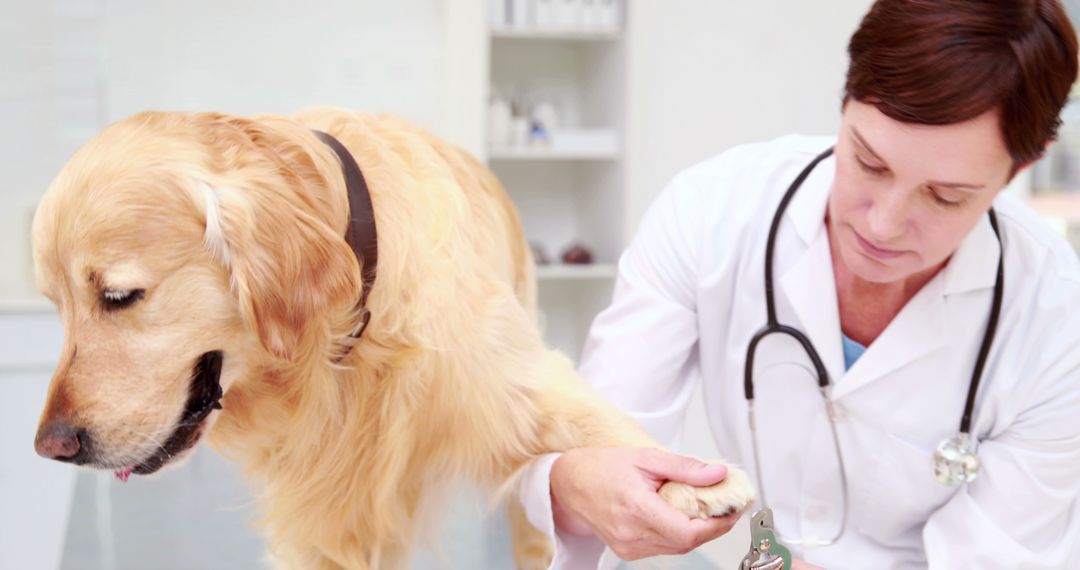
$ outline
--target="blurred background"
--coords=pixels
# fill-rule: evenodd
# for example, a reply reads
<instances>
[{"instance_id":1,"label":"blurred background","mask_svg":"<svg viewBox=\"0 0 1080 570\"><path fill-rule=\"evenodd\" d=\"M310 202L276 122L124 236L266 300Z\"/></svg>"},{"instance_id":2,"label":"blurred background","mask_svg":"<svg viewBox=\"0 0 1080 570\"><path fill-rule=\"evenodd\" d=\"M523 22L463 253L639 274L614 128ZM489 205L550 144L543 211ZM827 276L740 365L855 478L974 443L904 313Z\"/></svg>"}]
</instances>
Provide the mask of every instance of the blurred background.
<instances>
[{"instance_id":1,"label":"blurred background","mask_svg":"<svg viewBox=\"0 0 1080 570\"><path fill-rule=\"evenodd\" d=\"M790 133L833 134L838 126L847 42L870 0L834 0L827 4L790 0L764 2L676 0L322 0L292 1L0 0L0 159L5 177L0 199L0 569L69 570L262 568L265 546L252 524L259 514L231 466L204 448L186 466L121 486L109 476L39 459L31 448L37 420L62 339L59 321L32 284L29 233L35 204L74 149L107 124L144 109L283 114L310 104L401 114L479 156L497 173L518 206L538 259L543 322L549 343L577 357L591 318L609 301L617 259L649 203L677 171L735 145ZM1069 104L1059 142L1039 165L1016 180L1010 190L1024 196L1057 228L1080 245L1080 106ZM464 492L444 530L416 560L414 568L510 568L507 539L499 514L485 516L482 502ZM667 568L734 568L748 545L747 529L743 527L681 560L666 560ZM699 402L690 411L682 452L702 456L715 454Z\"/></svg>"}]
</instances>

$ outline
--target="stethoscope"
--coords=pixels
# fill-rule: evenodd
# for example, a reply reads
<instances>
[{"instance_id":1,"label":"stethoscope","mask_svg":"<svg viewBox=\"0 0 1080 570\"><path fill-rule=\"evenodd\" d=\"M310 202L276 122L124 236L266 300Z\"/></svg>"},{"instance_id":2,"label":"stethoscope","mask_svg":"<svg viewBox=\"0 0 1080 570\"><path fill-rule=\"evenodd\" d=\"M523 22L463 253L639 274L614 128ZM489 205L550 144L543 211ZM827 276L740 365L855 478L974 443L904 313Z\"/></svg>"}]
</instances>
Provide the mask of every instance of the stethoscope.
<instances>
[{"instance_id":1,"label":"stethoscope","mask_svg":"<svg viewBox=\"0 0 1080 570\"><path fill-rule=\"evenodd\" d=\"M839 530L833 537L823 540L790 540L776 532L776 537L789 544L804 546L827 546L839 540L846 528L849 502L847 479L837 433L835 407L829 395L829 377L822 360L808 337L795 328L781 324L777 320L773 289L773 258L777 232L784 212L795 193L816 166L834 152L830 147L807 165L789 187L776 210L769 231L764 263L767 322L753 337L748 346L745 366L744 387L749 413L749 420L759 494L771 527L771 515L765 493L759 455L753 400L754 395L753 374L754 356L759 343L766 337L775 333L789 336L799 343L808 356L816 372L820 392L824 400L839 463L843 502L842 516ZM941 442L933 454L933 471L936 479L944 485L955 486L975 480L979 469L979 461L970 429L976 393L998 325L1003 295L1003 248L995 212L991 209L989 213L990 223L1001 247L990 316L970 382L958 434Z\"/></svg>"}]
</instances>

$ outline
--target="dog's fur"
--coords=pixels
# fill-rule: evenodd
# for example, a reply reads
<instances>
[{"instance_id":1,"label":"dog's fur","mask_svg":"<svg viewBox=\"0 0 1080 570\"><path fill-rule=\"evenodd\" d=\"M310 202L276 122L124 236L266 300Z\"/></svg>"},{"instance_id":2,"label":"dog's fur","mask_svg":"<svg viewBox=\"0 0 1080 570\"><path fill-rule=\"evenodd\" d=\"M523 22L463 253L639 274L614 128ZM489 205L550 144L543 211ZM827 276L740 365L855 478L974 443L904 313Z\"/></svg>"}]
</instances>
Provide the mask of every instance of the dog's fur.
<instances>
[{"instance_id":1,"label":"dog's fur","mask_svg":"<svg viewBox=\"0 0 1080 570\"><path fill-rule=\"evenodd\" d=\"M516 212L494 176L467 154L401 120L330 109L311 109L289 117L147 112L112 125L82 148L60 173L40 204L32 233L39 288L56 303L67 331L64 352L51 384L41 427L63 422L85 429L94 468L123 469L146 460L174 430L184 407L195 361L207 351L223 351L223 410L205 419L198 434L243 467L261 500L272 556L287 568L389 568L404 563L422 512L448 483L465 478L491 489L506 488L524 465L542 453L586 446L656 446L637 425L592 393L566 358L544 348L535 321L534 269ZM344 238L350 210L338 157L309 130L318 129L336 136L356 158L369 184L378 228L378 275L368 305L374 315L362 339L349 349L361 287L359 263ZM743 473L733 468L726 482L707 490L669 484L665 495L690 514L702 504L713 514L746 506L753 494ZM522 566L546 566L549 549L513 508L516 560ZM102 309L103 292L145 289L145 297L123 310Z\"/></svg>"}]
</instances>

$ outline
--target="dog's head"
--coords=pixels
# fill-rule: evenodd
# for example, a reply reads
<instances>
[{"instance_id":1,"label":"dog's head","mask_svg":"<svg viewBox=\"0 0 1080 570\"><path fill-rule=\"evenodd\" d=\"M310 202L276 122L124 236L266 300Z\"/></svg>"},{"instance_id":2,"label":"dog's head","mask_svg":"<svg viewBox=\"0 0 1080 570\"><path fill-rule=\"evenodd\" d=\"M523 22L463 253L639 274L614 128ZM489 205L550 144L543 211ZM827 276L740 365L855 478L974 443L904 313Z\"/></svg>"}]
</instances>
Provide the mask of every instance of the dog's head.
<instances>
[{"instance_id":1,"label":"dog's head","mask_svg":"<svg viewBox=\"0 0 1080 570\"><path fill-rule=\"evenodd\" d=\"M252 120L209 114L143 113L111 126L78 151L57 177L41 201L33 224L33 248L37 286L56 304L65 329L64 350L53 376L35 442L38 453L46 457L116 471L119 476L150 473L185 454L211 425L221 391L271 367L299 366L327 355L341 318L355 304L360 292L359 265L343 237L349 208L335 156L309 131L286 120L266 117Z\"/></svg>"}]
</instances>

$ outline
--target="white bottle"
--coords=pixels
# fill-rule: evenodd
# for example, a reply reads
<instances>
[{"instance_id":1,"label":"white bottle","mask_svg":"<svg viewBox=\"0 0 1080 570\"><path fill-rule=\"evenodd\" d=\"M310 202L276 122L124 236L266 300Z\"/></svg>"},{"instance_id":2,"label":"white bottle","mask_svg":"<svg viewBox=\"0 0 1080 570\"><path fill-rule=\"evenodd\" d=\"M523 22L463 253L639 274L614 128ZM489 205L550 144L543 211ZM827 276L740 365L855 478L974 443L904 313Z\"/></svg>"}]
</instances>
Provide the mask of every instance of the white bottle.
<instances>
[{"instance_id":1,"label":"white bottle","mask_svg":"<svg viewBox=\"0 0 1080 570\"><path fill-rule=\"evenodd\" d=\"M553 134L558 128L558 114L553 104L546 100L541 100L534 105L532 109L531 116L532 123L530 133L530 143L534 146L538 146L551 147Z\"/></svg>"},{"instance_id":2,"label":"white bottle","mask_svg":"<svg viewBox=\"0 0 1080 570\"><path fill-rule=\"evenodd\" d=\"M511 123L511 137L510 146L517 148L522 148L528 146L530 139L530 122L527 116L517 116L512 118Z\"/></svg>"},{"instance_id":3,"label":"white bottle","mask_svg":"<svg viewBox=\"0 0 1080 570\"><path fill-rule=\"evenodd\" d=\"M559 129L559 120L558 113L554 105L550 102L546 100L541 100L532 108L532 118L540 127L549 132Z\"/></svg>"},{"instance_id":4,"label":"white bottle","mask_svg":"<svg viewBox=\"0 0 1080 570\"><path fill-rule=\"evenodd\" d=\"M488 143L490 148L505 148L511 145L511 109L509 103L501 97L495 94L490 101L488 113Z\"/></svg>"}]
</instances>

